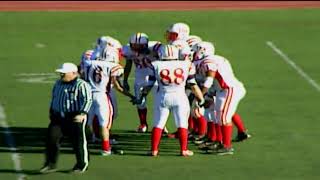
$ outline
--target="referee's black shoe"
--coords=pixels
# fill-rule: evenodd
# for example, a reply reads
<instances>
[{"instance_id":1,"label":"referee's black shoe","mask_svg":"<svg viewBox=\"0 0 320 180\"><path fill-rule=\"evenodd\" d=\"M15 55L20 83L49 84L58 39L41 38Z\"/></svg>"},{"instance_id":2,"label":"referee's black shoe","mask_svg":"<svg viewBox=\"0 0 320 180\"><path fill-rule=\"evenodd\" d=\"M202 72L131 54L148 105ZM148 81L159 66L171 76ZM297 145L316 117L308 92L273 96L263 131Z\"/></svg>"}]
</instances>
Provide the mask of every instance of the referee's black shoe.
<instances>
[{"instance_id":1,"label":"referee's black shoe","mask_svg":"<svg viewBox=\"0 0 320 180\"><path fill-rule=\"evenodd\" d=\"M57 171L56 165L52 164L46 164L38 171L43 174L52 173Z\"/></svg>"}]
</instances>

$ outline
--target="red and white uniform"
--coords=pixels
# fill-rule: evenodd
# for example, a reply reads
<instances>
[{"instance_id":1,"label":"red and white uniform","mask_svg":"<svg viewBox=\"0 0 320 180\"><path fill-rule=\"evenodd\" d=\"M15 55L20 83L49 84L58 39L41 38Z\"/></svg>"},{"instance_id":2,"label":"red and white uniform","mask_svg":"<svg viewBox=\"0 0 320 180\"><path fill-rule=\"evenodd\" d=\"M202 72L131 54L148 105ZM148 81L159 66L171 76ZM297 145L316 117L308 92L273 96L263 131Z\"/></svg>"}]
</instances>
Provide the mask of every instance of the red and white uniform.
<instances>
[{"instance_id":1,"label":"red and white uniform","mask_svg":"<svg viewBox=\"0 0 320 180\"><path fill-rule=\"evenodd\" d=\"M176 127L181 128L188 128L188 117L190 113L190 109L188 99L185 93L185 88L186 82L188 78L195 74L195 69L190 61L179 61L175 60L173 61L158 61L152 62L153 68L153 74L156 78L158 85L158 90L155 95L154 102L154 111L153 126L162 129L164 128L169 115L170 110L172 112L175 120ZM192 79L195 83L196 80Z\"/></svg>"},{"instance_id":2,"label":"red and white uniform","mask_svg":"<svg viewBox=\"0 0 320 180\"><path fill-rule=\"evenodd\" d=\"M193 62L196 67L197 71L197 75L205 79L207 71L212 71L216 72L213 84L210 88L208 93L215 92L216 94L214 106L214 110L213 114L215 114L215 123L224 124L231 123L231 119L235 112L240 101L245 95L246 91L242 83L236 78L234 74L231 66L228 60L221 56L216 55L212 55L205 58L201 60L198 60Z\"/></svg>"},{"instance_id":3,"label":"red and white uniform","mask_svg":"<svg viewBox=\"0 0 320 180\"><path fill-rule=\"evenodd\" d=\"M121 76L124 70L122 66L118 64L110 62L104 61L90 60L86 60L88 61L84 61L84 68L83 70L85 75L85 79L90 85L92 90L93 98L93 103L88 115L88 125L92 125L92 122L95 115L98 117L99 125L102 127L107 127L109 130L111 127L113 115L113 107L108 93L111 89L111 77Z\"/></svg>"},{"instance_id":4,"label":"red and white uniform","mask_svg":"<svg viewBox=\"0 0 320 180\"><path fill-rule=\"evenodd\" d=\"M126 59L127 60L132 60L135 65L135 75L134 88L135 96L139 98L140 96L140 88L147 85L150 74L152 74L151 66L152 67L151 63L159 58L157 56L157 51L158 49L161 45L161 43L156 41L150 41L148 44L148 52L145 53L147 54L140 54L131 50L130 45L123 46L122 51L123 55ZM146 108L146 101L142 101L144 102L138 106L139 109L143 109Z\"/></svg>"},{"instance_id":5,"label":"red and white uniform","mask_svg":"<svg viewBox=\"0 0 320 180\"><path fill-rule=\"evenodd\" d=\"M193 60L191 59L192 57L192 53L191 49L188 44L185 40L175 40L168 44L170 44L175 45L179 50L179 59L182 60Z\"/></svg>"}]
</instances>

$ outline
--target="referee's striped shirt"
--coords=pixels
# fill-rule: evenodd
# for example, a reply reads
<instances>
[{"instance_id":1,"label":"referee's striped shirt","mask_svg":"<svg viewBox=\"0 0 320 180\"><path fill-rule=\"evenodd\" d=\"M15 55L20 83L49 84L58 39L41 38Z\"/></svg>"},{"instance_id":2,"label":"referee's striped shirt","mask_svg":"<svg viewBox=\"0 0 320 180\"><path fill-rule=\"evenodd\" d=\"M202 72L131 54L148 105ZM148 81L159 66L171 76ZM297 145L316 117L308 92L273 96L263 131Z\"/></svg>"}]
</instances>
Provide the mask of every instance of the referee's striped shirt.
<instances>
[{"instance_id":1,"label":"referee's striped shirt","mask_svg":"<svg viewBox=\"0 0 320 180\"><path fill-rule=\"evenodd\" d=\"M70 82L64 82L61 80L57 80L53 88L52 93L51 108L54 112L59 113L65 114L72 113L88 113L92 104L92 96L91 89L88 83L78 77L76 79Z\"/></svg>"}]
</instances>

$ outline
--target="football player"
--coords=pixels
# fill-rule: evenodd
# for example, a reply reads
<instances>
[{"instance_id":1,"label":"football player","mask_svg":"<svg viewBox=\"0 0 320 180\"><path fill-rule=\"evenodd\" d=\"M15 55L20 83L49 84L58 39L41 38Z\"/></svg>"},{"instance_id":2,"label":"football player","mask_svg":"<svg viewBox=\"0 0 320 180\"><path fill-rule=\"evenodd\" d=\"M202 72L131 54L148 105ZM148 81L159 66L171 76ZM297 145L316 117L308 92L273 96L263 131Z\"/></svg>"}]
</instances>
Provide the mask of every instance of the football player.
<instances>
[{"instance_id":1,"label":"football player","mask_svg":"<svg viewBox=\"0 0 320 180\"><path fill-rule=\"evenodd\" d=\"M160 60L152 62L152 73L149 78L150 85L144 87L142 91L144 97L152 87L156 81L158 84L158 92L154 99L154 110L153 125L151 143L151 156L158 156L159 150L159 146L163 129L167 121L170 111L173 115L175 120L175 124L178 130L178 134L180 145L180 155L185 156L192 156L193 152L187 149L188 133L188 117L190 112L190 108L187 95L185 93L185 89L186 83L189 84L198 101L199 106L202 106L205 102L201 91L197 85L194 78L195 69L192 65L191 61L183 61L179 60L179 49L173 45L162 45L158 53Z\"/></svg>"},{"instance_id":2,"label":"football player","mask_svg":"<svg viewBox=\"0 0 320 180\"><path fill-rule=\"evenodd\" d=\"M134 88L135 96L139 99L141 95L139 90L145 85L148 80L149 76L152 72L150 68L151 66L151 62L156 60L158 57L157 51L161 44L160 42L152 41L150 42L147 34L138 32L132 35L129 39L129 45L123 46L122 51L123 55L126 60L126 63L124 73L123 86L126 91L130 92L130 87L128 82L128 78L130 74L133 63L135 66L135 75ZM137 105L137 109L140 121L140 124L137 129L137 132L147 132L148 127L147 118L147 113L146 98L144 97L142 104Z\"/></svg>"}]
</instances>

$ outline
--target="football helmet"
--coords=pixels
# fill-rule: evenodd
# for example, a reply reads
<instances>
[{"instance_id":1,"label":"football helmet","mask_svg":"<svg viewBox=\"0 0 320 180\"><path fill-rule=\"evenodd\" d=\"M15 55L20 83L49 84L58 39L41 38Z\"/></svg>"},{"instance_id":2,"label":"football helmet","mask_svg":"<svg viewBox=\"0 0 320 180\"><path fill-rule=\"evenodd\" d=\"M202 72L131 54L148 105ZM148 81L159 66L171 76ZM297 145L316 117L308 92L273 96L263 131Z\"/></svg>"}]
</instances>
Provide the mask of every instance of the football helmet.
<instances>
[{"instance_id":1,"label":"football helmet","mask_svg":"<svg viewBox=\"0 0 320 180\"><path fill-rule=\"evenodd\" d=\"M194 60L200 60L210 55L214 55L215 53L215 48L213 44L214 43L203 41L199 43L197 43L196 48L196 50L194 54Z\"/></svg>"},{"instance_id":2,"label":"football helmet","mask_svg":"<svg viewBox=\"0 0 320 180\"><path fill-rule=\"evenodd\" d=\"M144 50L148 49L148 46L149 38L145 33L141 33L139 32L134 34L130 37L129 41L130 47L133 51L140 52L144 51Z\"/></svg>"},{"instance_id":3,"label":"football helmet","mask_svg":"<svg viewBox=\"0 0 320 180\"><path fill-rule=\"evenodd\" d=\"M178 22L180 23L175 23L173 24L167 29L166 34L166 38L168 42L171 42L177 40L186 40L188 37L190 33L190 29L189 25L188 25L184 23Z\"/></svg>"},{"instance_id":4,"label":"football helmet","mask_svg":"<svg viewBox=\"0 0 320 180\"><path fill-rule=\"evenodd\" d=\"M193 50L193 53L196 49L196 44L201 42L202 40L199 36L191 35L187 38L187 39L186 41L191 49L192 52Z\"/></svg>"},{"instance_id":5,"label":"football helmet","mask_svg":"<svg viewBox=\"0 0 320 180\"><path fill-rule=\"evenodd\" d=\"M122 46L120 42L116 39L110 36L102 36L97 39L96 48L98 48L102 49L107 46L108 46L112 47L116 49L120 49Z\"/></svg>"}]
</instances>

